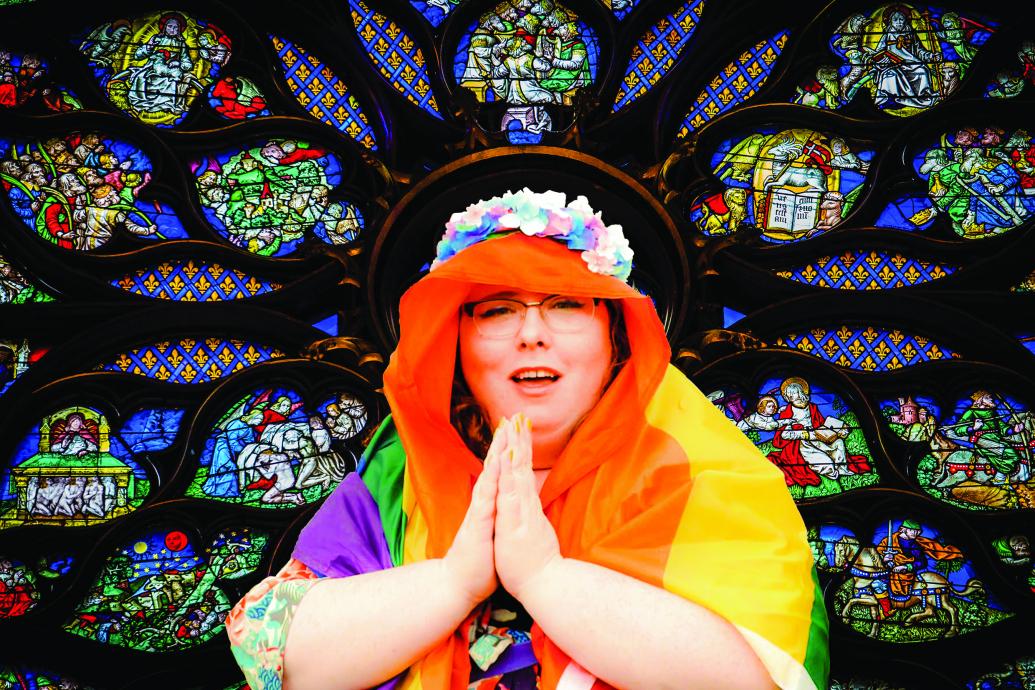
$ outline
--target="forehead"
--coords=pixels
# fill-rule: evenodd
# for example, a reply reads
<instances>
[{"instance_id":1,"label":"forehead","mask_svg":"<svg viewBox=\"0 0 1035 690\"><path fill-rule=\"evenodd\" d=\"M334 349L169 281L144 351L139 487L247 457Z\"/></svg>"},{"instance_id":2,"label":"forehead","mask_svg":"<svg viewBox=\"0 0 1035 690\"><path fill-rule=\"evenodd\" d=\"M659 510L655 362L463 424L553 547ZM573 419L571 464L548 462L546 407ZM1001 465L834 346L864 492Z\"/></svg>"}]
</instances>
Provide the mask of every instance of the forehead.
<instances>
[{"instance_id":1,"label":"forehead","mask_svg":"<svg viewBox=\"0 0 1035 690\"><path fill-rule=\"evenodd\" d=\"M548 296L548 293L539 292L524 290L512 287L497 285L477 284L472 287L468 295L468 301L476 301L499 298L513 299L526 302L531 302L538 301Z\"/></svg>"}]
</instances>

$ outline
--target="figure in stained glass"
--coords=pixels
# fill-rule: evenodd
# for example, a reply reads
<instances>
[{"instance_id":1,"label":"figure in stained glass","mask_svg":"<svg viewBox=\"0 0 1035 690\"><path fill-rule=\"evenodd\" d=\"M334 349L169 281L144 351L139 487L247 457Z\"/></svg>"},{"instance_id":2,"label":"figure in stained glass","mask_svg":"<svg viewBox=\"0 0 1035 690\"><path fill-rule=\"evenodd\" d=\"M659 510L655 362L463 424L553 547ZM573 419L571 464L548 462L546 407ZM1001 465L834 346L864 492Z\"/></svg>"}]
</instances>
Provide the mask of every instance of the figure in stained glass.
<instances>
[{"instance_id":1,"label":"figure in stained glass","mask_svg":"<svg viewBox=\"0 0 1035 690\"><path fill-rule=\"evenodd\" d=\"M821 572L835 573L845 571L855 559L860 548L860 542L854 531L840 525L824 524L817 527L810 527L808 531L808 537L817 569Z\"/></svg>"},{"instance_id":2,"label":"figure in stained glass","mask_svg":"<svg viewBox=\"0 0 1035 690\"><path fill-rule=\"evenodd\" d=\"M762 228L764 240L779 242L804 239L839 225L850 211L862 189L873 155L872 151L854 151L844 138L805 129L791 129L778 132L771 130L724 142L712 159L714 174L728 186L724 191L704 196L690 207L690 217L706 235L721 235L736 232L744 223Z\"/></svg>"},{"instance_id":3,"label":"figure in stained glass","mask_svg":"<svg viewBox=\"0 0 1035 690\"><path fill-rule=\"evenodd\" d=\"M993 236L1017 227L1035 212L1035 140L1024 130L1017 130L1007 137L1005 131L994 127L987 127L979 133L976 128L961 128L953 135L944 135L939 145L921 152L913 163L917 172L928 184L928 194L938 210L948 216L955 232L968 240Z\"/></svg>"},{"instance_id":4,"label":"figure in stained glass","mask_svg":"<svg viewBox=\"0 0 1035 690\"><path fill-rule=\"evenodd\" d=\"M34 607L40 597L36 585L36 578L31 568L20 562L0 557L0 619L16 617L22 615Z\"/></svg>"},{"instance_id":5,"label":"figure in stained glass","mask_svg":"<svg viewBox=\"0 0 1035 690\"><path fill-rule=\"evenodd\" d=\"M325 149L302 141L287 139L271 139L262 145L203 159L192 164L197 190L207 218L231 243L250 252L265 256L282 256L295 250L302 242L307 231L312 230L327 243L338 244L355 235L360 219L351 204L330 201L330 190L341 182L341 167L337 157Z\"/></svg>"},{"instance_id":6,"label":"figure in stained glass","mask_svg":"<svg viewBox=\"0 0 1035 690\"><path fill-rule=\"evenodd\" d=\"M120 439L111 435L106 417L95 409L80 406L63 409L46 417L21 443L0 482L0 529L26 523L78 526L103 522L128 513L139 505L149 490L147 475L135 461Z\"/></svg>"},{"instance_id":7,"label":"figure in stained glass","mask_svg":"<svg viewBox=\"0 0 1035 690\"><path fill-rule=\"evenodd\" d=\"M0 256L0 304L21 304L35 302L43 302L54 301L52 297L35 286L32 282L13 266L2 256ZM12 161L5 161L6 164Z\"/></svg>"},{"instance_id":8,"label":"figure in stained glass","mask_svg":"<svg viewBox=\"0 0 1035 690\"><path fill-rule=\"evenodd\" d=\"M785 481L795 499L806 499L835 494L876 483L879 477L872 465L869 449L854 412L849 409L838 396L819 390L814 391L811 385L801 377L768 380L760 389L756 401L752 404L741 394L732 390L715 392L709 396L713 401L784 474Z\"/></svg>"},{"instance_id":9,"label":"figure in stained glass","mask_svg":"<svg viewBox=\"0 0 1035 690\"><path fill-rule=\"evenodd\" d=\"M201 456L201 466L187 494L203 497L267 507L302 505L321 498L334 488L354 466L350 452L334 448L334 440L345 437L342 420L354 420L346 406L347 397L329 400L315 410L308 411L298 394L290 390L266 389L242 398L214 427Z\"/></svg>"},{"instance_id":10,"label":"figure in stained glass","mask_svg":"<svg viewBox=\"0 0 1035 690\"><path fill-rule=\"evenodd\" d=\"M0 108L19 108L35 102L41 103L46 110L53 112L64 112L83 108L81 104L70 91L53 83L47 75L47 65L38 55L32 54L21 55L0 49Z\"/></svg>"},{"instance_id":11,"label":"figure in stained glass","mask_svg":"<svg viewBox=\"0 0 1035 690\"><path fill-rule=\"evenodd\" d=\"M1005 565L1012 566L1028 566L1031 562L1031 552L1030 543L1027 537L1023 535L1014 535L1007 537L998 537L991 542L996 554Z\"/></svg>"},{"instance_id":12,"label":"figure in stained glass","mask_svg":"<svg viewBox=\"0 0 1035 690\"><path fill-rule=\"evenodd\" d=\"M936 431L926 439L922 433L914 440L930 442L930 451L917 465L917 478L922 488L933 496L958 507L982 510L1022 508L1035 508L1035 482L1031 476L1035 450L1035 417L1027 407L1018 401L980 388L957 404L949 419L939 421Z\"/></svg>"},{"instance_id":13,"label":"figure in stained glass","mask_svg":"<svg viewBox=\"0 0 1035 690\"><path fill-rule=\"evenodd\" d=\"M248 78L227 76L220 79L214 83L209 92L209 104L217 114L228 120L241 120L270 115L265 98L256 84Z\"/></svg>"},{"instance_id":14,"label":"figure in stained glass","mask_svg":"<svg viewBox=\"0 0 1035 690\"><path fill-rule=\"evenodd\" d=\"M834 599L841 618L854 629L873 638L893 642L919 642L964 634L1008 618L1012 615L990 596L968 560L958 547L944 541L934 528L913 519L891 520L876 529L870 545L863 546L852 561L850 567L851 578L838 589Z\"/></svg>"},{"instance_id":15,"label":"figure in stained glass","mask_svg":"<svg viewBox=\"0 0 1035 690\"><path fill-rule=\"evenodd\" d=\"M793 102L815 107L835 109L851 101L861 89L868 91L875 106L889 114L905 117L926 110L947 98L957 90L980 48L995 29L997 23L930 8L919 9L903 3L885 5L868 14L854 13L844 20L830 41L831 51L842 60L840 66L822 65L817 69L815 79L798 87Z\"/></svg>"},{"instance_id":16,"label":"figure in stained glass","mask_svg":"<svg viewBox=\"0 0 1035 690\"><path fill-rule=\"evenodd\" d=\"M78 48L88 59L100 84L116 106L145 123L165 127L174 126L182 121L194 100L208 88L230 56L230 40L218 27L178 12L161 13L126 21L122 20L100 26L93 30Z\"/></svg>"},{"instance_id":17,"label":"figure in stained glass","mask_svg":"<svg viewBox=\"0 0 1035 690\"><path fill-rule=\"evenodd\" d=\"M177 530L150 534L120 548L105 564L104 570L63 628L68 632L104 643L149 652L173 651L195 646L221 633L224 620L231 607L228 596L217 583L251 573L260 561L269 537L246 530L231 530L219 534L203 554L198 554L187 535Z\"/></svg>"},{"instance_id":18,"label":"figure in stained glass","mask_svg":"<svg viewBox=\"0 0 1035 690\"><path fill-rule=\"evenodd\" d=\"M138 198L151 179L151 163L143 153L125 142L114 140L95 132L69 134L40 141L0 140L0 181L16 214L42 237L62 248L89 251L101 247L121 231L147 239L185 238L183 229L175 215L165 206L156 202L145 202Z\"/></svg>"}]
</instances>

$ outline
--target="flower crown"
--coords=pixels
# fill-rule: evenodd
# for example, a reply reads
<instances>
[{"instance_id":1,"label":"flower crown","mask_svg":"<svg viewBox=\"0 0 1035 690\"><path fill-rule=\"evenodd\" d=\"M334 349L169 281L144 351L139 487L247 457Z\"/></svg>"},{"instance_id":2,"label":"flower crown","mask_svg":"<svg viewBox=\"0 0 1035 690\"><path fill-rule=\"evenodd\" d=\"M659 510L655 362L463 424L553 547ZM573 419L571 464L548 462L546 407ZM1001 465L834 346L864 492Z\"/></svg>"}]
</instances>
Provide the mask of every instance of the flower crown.
<instances>
[{"instance_id":1,"label":"flower crown","mask_svg":"<svg viewBox=\"0 0 1035 690\"><path fill-rule=\"evenodd\" d=\"M516 192L510 192L471 204L465 211L454 213L446 224L446 231L437 245L437 255L430 267L431 271L462 250L487 238L520 230L526 236L545 237L564 241L570 249L579 251L590 271L600 274L611 275L627 282L631 271L633 253L620 225L605 226L598 212L594 212L585 196L579 196L569 204L564 193L553 191L537 193L526 188Z\"/></svg>"}]
</instances>

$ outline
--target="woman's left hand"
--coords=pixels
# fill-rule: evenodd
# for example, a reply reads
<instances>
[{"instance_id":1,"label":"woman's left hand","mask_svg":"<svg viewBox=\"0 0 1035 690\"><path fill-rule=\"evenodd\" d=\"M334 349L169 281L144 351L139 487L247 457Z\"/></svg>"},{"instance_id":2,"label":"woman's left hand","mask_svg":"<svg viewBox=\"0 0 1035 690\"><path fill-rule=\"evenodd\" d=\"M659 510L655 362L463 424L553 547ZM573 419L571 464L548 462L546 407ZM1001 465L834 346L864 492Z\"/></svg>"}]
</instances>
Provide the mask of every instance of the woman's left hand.
<instances>
[{"instance_id":1,"label":"woman's left hand","mask_svg":"<svg viewBox=\"0 0 1035 690\"><path fill-rule=\"evenodd\" d=\"M530 422L520 413L513 418L504 421L496 434L505 434L503 447L499 455L501 465L497 495L494 544L497 575L503 587L520 601L527 588L552 564L562 559L555 530L545 515L539 497L532 465L532 439Z\"/></svg>"}]
</instances>

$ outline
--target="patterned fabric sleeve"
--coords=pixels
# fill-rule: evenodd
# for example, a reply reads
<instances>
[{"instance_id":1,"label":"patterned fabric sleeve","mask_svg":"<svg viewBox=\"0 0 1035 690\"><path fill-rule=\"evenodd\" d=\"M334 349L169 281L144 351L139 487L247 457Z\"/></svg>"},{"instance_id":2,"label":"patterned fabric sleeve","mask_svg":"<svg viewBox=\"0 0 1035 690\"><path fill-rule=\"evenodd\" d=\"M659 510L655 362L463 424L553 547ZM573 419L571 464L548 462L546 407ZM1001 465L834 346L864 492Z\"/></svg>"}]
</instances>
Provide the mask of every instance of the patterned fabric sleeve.
<instances>
[{"instance_id":1,"label":"patterned fabric sleeve","mask_svg":"<svg viewBox=\"0 0 1035 690\"><path fill-rule=\"evenodd\" d=\"M231 612L225 622L233 654L252 690L280 690L282 686L284 647L294 613L303 597L321 577L298 559L290 559L278 573L263 580L250 590Z\"/></svg>"}]
</instances>

